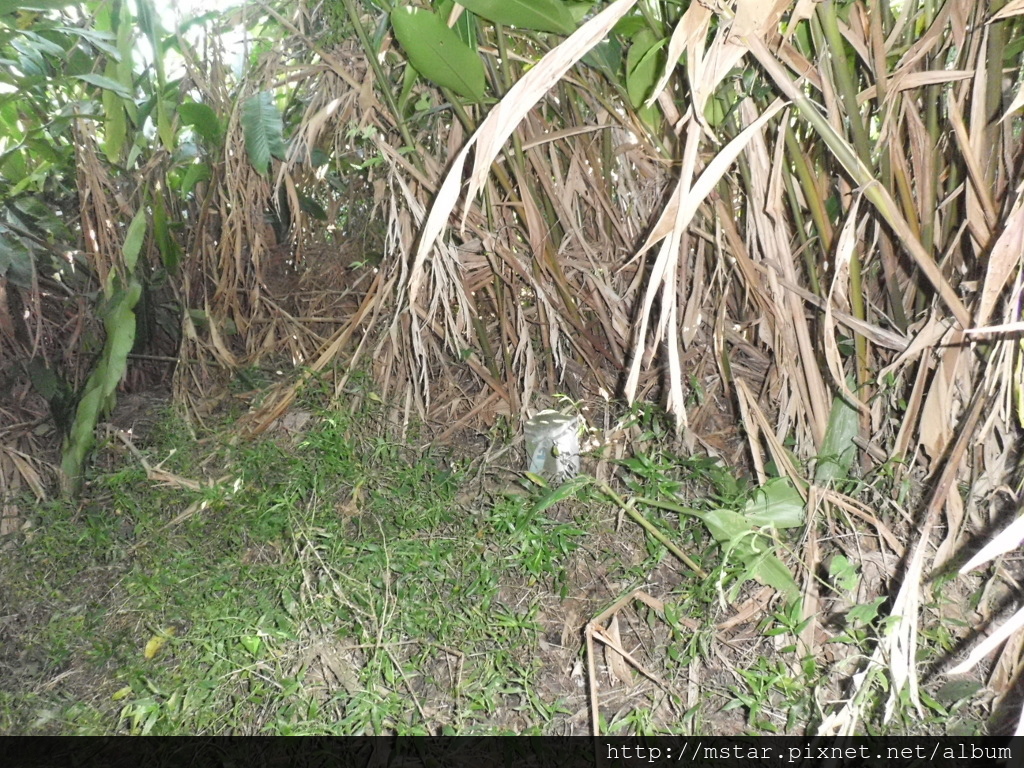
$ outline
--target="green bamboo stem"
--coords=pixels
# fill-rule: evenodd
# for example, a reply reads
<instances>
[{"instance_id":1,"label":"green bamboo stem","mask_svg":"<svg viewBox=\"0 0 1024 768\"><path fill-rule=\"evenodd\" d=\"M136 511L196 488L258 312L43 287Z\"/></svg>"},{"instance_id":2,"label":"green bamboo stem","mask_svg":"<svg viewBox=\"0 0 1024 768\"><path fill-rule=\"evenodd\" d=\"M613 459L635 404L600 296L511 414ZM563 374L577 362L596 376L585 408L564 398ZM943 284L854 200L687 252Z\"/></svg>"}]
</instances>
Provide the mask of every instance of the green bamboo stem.
<instances>
[{"instance_id":1,"label":"green bamboo stem","mask_svg":"<svg viewBox=\"0 0 1024 768\"><path fill-rule=\"evenodd\" d=\"M624 512L635 522L641 526L680 560L690 568L701 578L707 579L709 575L690 558L677 547L660 531L637 511L632 502L626 502L602 480L595 479L598 488L606 495ZM646 503L657 505L653 501L646 499L638 499Z\"/></svg>"}]
</instances>

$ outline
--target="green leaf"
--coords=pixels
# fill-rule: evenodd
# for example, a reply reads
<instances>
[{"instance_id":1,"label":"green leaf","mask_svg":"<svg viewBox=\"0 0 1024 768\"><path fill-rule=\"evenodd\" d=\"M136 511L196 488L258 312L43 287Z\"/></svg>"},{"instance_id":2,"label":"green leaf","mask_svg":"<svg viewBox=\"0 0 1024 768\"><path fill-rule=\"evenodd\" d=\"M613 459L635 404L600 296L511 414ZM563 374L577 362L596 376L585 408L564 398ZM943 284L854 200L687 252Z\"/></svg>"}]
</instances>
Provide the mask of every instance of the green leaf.
<instances>
[{"instance_id":1,"label":"green leaf","mask_svg":"<svg viewBox=\"0 0 1024 768\"><path fill-rule=\"evenodd\" d=\"M759 582L774 588L784 595L787 601L795 600L800 596L801 592L790 571L780 559L769 551L757 557L751 565L748 572Z\"/></svg>"},{"instance_id":2,"label":"green leaf","mask_svg":"<svg viewBox=\"0 0 1024 768\"><path fill-rule=\"evenodd\" d=\"M828 487L848 478L850 469L856 456L857 447L853 440L859 434L859 412L840 397L835 397L833 403L825 436L818 457L814 478L815 484L822 487Z\"/></svg>"},{"instance_id":3,"label":"green leaf","mask_svg":"<svg viewBox=\"0 0 1024 768\"><path fill-rule=\"evenodd\" d=\"M644 31L649 31L649 26L645 18L637 13L626 16L619 20L612 29L612 35L630 39Z\"/></svg>"},{"instance_id":4,"label":"green leaf","mask_svg":"<svg viewBox=\"0 0 1024 768\"><path fill-rule=\"evenodd\" d=\"M206 104L194 102L189 102L179 105L178 112L184 125L193 127L198 135L206 142L209 149L219 147L222 141L223 133L223 127L215 112Z\"/></svg>"},{"instance_id":5,"label":"green leaf","mask_svg":"<svg viewBox=\"0 0 1024 768\"><path fill-rule=\"evenodd\" d=\"M531 511L531 515L542 512L553 505L567 498L574 496L578 491L587 486L590 482L590 477L583 475L579 475L548 491L537 503Z\"/></svg>"},{"instance_id":6,"label":"green leaf","mask_svg":"<svg viewBox=\"0 0 1024 768\"><path fill-rule=\"evenodd\" d=\"M426 78L467 98L481 100L484 94L485 79L483 63L477 53L460 40L457 34L446 26L440 18L431 12L406 6L395 9L390 15L396 38L408 55L410 64Z\"/></svg>"},{"instance_id":7,"label":"green leaf","mask_svg":"<svg viewBox=\"0 0 1024 768\"><path fill-rule=\"evenodd\" d=\"M36 392L48 401L58 396L62 390L62 381L54 371L41 358L32 358L27 365L27 371L31 382Z\"/></svg>"},{"instance_id":8,"label":"green leaf","mask_svg":"<svg viewBox=\"0 0 1024 768\"><path fill-rule=\"evenodd\" d=\"M476 15L467 9L466 11L460 14L451 28L464 43L471 48L476 47ZM448 20L455 5L455 0L439 0L433 8L441 20Z\"/></svg>"},{"instance_id":9,"label":"green leaf","mask_svg":"<svg viewBox=\"0 0 1024 768\"><path fill-rule=\"evenodd\" d=\"M128 227L122 251L125 264L129 274L134 273L136 264L145 238L147 221L144 210L139 210Z\"/></svg>"},{"instance_id":10,"label":"green leaf","mask_svg":"<svg viewBox=\"0 0 1024 768\"><path fill-rule=\"evenodd\" d=\"M81 397L63 455L61 467L65 477L66 487L72 494L76 493L81 483L82 466L86 457L94 444L94 430L99 417L103 391L95 384L96 370L87 382L85 391Z\"/></svg>"},{"instance_id":11,"label":"green leaf","mask_svg":"<svg viewBox=\"0 0 1024 768\"><path fill-rule=\"evenodd\" d=\"M283 125L281 116L270 92L264 91L247 99L243 104L242 115L242 123L247 153L254 168L262 175L266 175L272 156L283 160L287 151L283 137Z\"/></svg>"},{"instance_id":12,"label":"green leaf","mask_svg":"<svg viewBox=\"0 0 1024 768\"><path fill-rule=\"evenodd\" d=\"M583 57L582 61L589 66L602 71L609 77L614 77L618 74L622 59L622 47L618 40L610 38L599 43L594 47Z\"/></svg>"},{"instance_id":13,"label":"green leaf","mask_svg":"<svg viewBox=\"0 0 1024 768\"><path fill-rule=\"evenodd\" d=\"M163 98L160 98L157 103L157 131L163 145L168 151L173 151L176 143L176 138L171 116L174 111L174 103Z\"/></svg>"},{"instance_id":14,"label":"green leaf","mask_svg":"<svg viewBox=\"0 0 1024 768\"><path fill-rule=\"evenodd\" d=\"M124 106L124 99L115 92L105 89L102 93L102 101L105 116L103 138L103 150L108 160L113 164L117 164L121 158L121 154L127 135L127 118Z\"/></svg>"},{"instance_id":15,"label":"green leaf","mask_svg":"<svg viewBox=\"0 0 1024 768\"><path fill-rule=\"evenodd\" d=\"M183 196L187 196L193 189L197 183L207 180L211 178L211 171L209 166L204 163L195 163L189 166L181 183L181 192Z\"/></svg>"},{"instance_id":16,"label":"green leaf","mask_svg":"<svg viewBox=\"0 0 1024 768\"><path fill-rule=\"evenodd\" d=\"M327 211L315 200L309 196L302 195L299 200L300 204L300 209L305 213L318 221L327 221L328 217Z\"/></svg>"},{"instance_id":17,"label":"green leaf","mask_svg":"<svg viewBox=\"0 0 1024 768\"><path fill-rule=\"evenodd\" d=\"M34 270L34 265L31 253L20 240L0 234L0 277L5 277L20 288L31 289Z\"/></svg>"},{"instance_id":18,"label":"green leaf","mask_svg":"<svg viewBox=\"0 0 1024 768\"><path fill-rule=\"evenodd\" d=\"M872 623L879 616L879 609L888 598L884 596L880 596L867 603L856 605L849 610L847 614L847 620L850 625L855 628L863 627Z\"/></svg>"},{"instance_id":19,"label":"green leaf","mask_svg":"<svg viewBox=\"0 0 1024 768\"><path fill-rule=\"evenodd\" d=\"M115 40L115 36L107 32L98 31L93 29L82 29L71 27L58 27L57 30L63 33L80 37L88 41L94 46L108 55L115 61L121 61L121 55L117 48L114 44Z\"/></svg>"},{"instance_id":20,"label":"green leaf","mask_svg":"<svg viewBox=\"0 0 1024 768\"><path fill-rule=\"evenodd\" d=\"M81 80L102 89L111 91L124 99L132 99L133 95L123 84L109 77L96 74L84 74L75 76L75 79Z\"/></svg>"},{"instance_id":21,"label":"green leaf","mask_svg":"<svg viewBox=\"0 0 1024 768\"><path fill-rule=\"evenodd\" d=\"M843 555L836 555L831 560L828 567L828 573L832 580L837 590L849 593L856 589L860 581L860 577L856 565L852 563Z\"/></svg>"},{"instance_id":22,"label":"green leaf","mask_svg":"<svg viewBox=\"0 0 1024 768\"><path fill-rule=\"evenodd\" d=\"M645 30L637 35L627 54L627 67L626 88L631 104L638 109L651 93L663 69L661 62L661 51L667 43L667 39L654 39L653 33Z\"/></svg>"},{"instance_id":23,"label":"green leaf","mask_svg":"<svg viewBox=\"0 0 1024 768\"><path fill-rule=\"evenodd\" d=\"M460 4L481 17L493 22L522 28L568 35L575 30L576 25L568 7L560 0L466 0Z\"/></svg>"},{"instance_id":24,"label":"green leaf","mask_svg":"<svg viewBox=\"0 0 1024 768\"><path fill-rule=\"evenodd\" d=\"M805 507L803 499L789 480L784 478L775 478L767 482L747 504L744 512L746 519L755 526L771 526L778 529L798 527L805 523Z\"/></svg>"},{"instance_id":25,"label":"green leaf","mask_svg":"<svg viewBox=\"0 0 1024 768\"><path fill-rule=\"evenodd\" d=\"M772 551L774 543L770 538L755 532L754 526L748 518L730 510L718 509L702 515L702 519L714 538L723 545L728 557L733 558L744 566L747 578L753 578L780 591L790 600L799 596L800 591L790 571Z\"/></svg>"},{"instance_id":26,"label":"green leaf","mask_svg":"<svg viewBox=\"0 0 1024 768\"><path fill-rule=\"evenodd\" d=\"M75 0L0 0L0 16L10 15L19 10L31 10L40 11L61 9L73 4Z\"/></svg>"},{"instance_id":27,"label":"green leaf","mask_svg":"<svg viewBox=\"0 0 1024 768\"><path fill-rule=\"evenodd\" d=\"M136 321L134 309L142 293L142 285L133 277L126 288L117 289L104 311L104 325L107 336L103 353L86 383L63 453L61 465L65 492L75 495L80 489L84 462L94 443L94 431L99 419L113 405L116 388L127 369L127 357L135 341Z\"/></svg>"},{"instance_id":28,"label":"green leaf","mask_svg":"<svg viewBox=\"0 0 1024 768\"><path fill-rule=\"evenodd\" d=\"M171 234L165 205L162 197L158 195L154 199L154 235L165 269L170 273L175 273L181 260L181 249Z\"/></svg>"},{"instance_id":29,"label":"green leaf","mask_svg":"<svg viewBox=\"0 0 1024 768\"><path fill-rule=\"evenodd\" d=\"M724 509L718 509L702 514L701 518L717 542L722 543L733 541L753 531L751 523L744 517L736 512Z\"/></svg>"}]
</instances>

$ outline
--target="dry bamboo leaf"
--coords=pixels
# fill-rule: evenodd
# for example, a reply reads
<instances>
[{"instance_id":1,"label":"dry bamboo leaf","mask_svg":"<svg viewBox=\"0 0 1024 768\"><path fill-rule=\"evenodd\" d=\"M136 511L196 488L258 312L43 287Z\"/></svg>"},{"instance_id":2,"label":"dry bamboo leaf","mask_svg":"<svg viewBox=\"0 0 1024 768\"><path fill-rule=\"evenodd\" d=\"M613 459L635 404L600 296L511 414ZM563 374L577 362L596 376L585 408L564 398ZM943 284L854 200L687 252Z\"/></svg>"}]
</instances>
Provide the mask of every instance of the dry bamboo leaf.
<instances>
[{"instance_id":1,"label":"dry bamboo leaf","mask_svg":"<svg viewBox=\"0 0 1024 768\"><path fill-rule=\"evenodd\" d=\"M999 651L987 680L988 687L997 694L997 702L1013 705L1019 703L1014 695L1019 689L1019 682L1024 671L1024 632L1019 630L1010 634Z\"/></svg>"},{"instance_id":2,"label":"dry bamboo leaf","mask_svg":"<svg viewBox=\"0 0 1024 768\"><path fill-rule=\"evenodd\" d=\"M951 675L963 674L971 669L1015 632L1024 628L1024 608L1021 608L991 634L975 647L964 661L949 669L947 673Z\"/></svg>"},{"instance_id":3,"label":"dry bamboo leaf","mask_svg":"<svg viewBox=\"0 0 1024 768\"><path fill-rule=\"evenodd\" d=\"M891 719L905 685L910 702L916 709L921 718L924 714L918 692L918 683L916 666L918 625L920 604L920 587L922 578L924 554L931 528L929 523L913 553L889 616L897 623L889 628L889 633L879 645L885 648L892 683L882 722L887 722Z\"/></svg>"},{"instance_id":4,"label":"dry bamboo leaf","mask_svg":"<svg viewBox=\"0 0 1024 768\"><path fill-rule=\"evenodd\" d=\"M693 3L688 8L674 29L668 45L666 61L667 66L657 82L651 95L646 102L646 106L651 106L664 89L683 53L687 52L687 67L701 68L700 60L711 17L711 10L699 3ZM691 83L695 81L691 76Z\"/></svg>"},{"instance_id":5,"label":"dry bamboo leaf","mask_svg":"<svg viewBox=\"0 0 1024 768\"><path fill-rule=\"evenodd\" d=\"M1018 87L1017 91L1012 101L1006 110L999 122L1002 123L1005 121L1024 106L1024 83L1021 83Z\"/></svg>"},{"instance_id":6,"label":"dry bamboo leaf","mask_svg":"<svg viewBox=\"0 0 1024 768\"><path fill-rule=\"evenodd\" d=\"M835 157L851 176L864 190L865 195L894 231L920 269L939 294L962 327L969 326L969 314L958 294L909 224L886 187L878 183L850 144L826 119L819 110L790 78L779 62L756 36L750 36L746 39L751 51L786 96L793 100L802 114L815 128Z\"/></svg>"},{"instance_id":7,"label":"dry bamboo leaf","mask_svg":"<svg viewBox=\"0 0 1024 768\"><path fill-rule=\"evenodd\" d=\"M790 15L784 39L789 40L795 32L798 27L799 23L810 18L815 12L815 6L824 0L798 0Z\"/></svg>"},{"instance_id":8,"label":"dry bamboo leaf","mask_svg":"<svg viewBox=\"0 0 1024 768\"><path fill-rule=\"evenodd\" d=\"M834 277L829 290L828 300L825 305L824 334L825 358L836 385L843 394L845 400L859 409L862 414L869 415L869 409L848 386L842 360L835 337L835 323L832 316L833 299L837 293L846 299L847 293L846 281L849 277L850 262L853 256L856 244L857 215L862 195L856 194L836 244L836 265Z\"/></svg>"},{"instance_id":9,"label":"dry bamboo leaf","mask_svg":"<svg viewBox=\"0 0 1024 768\"><path fill-rule=\"evenodd\" d=\"M818 537L814 525L810 523L823 501L820 490L812 486L808 491L808 521L806 543L804 547L803 563L805 570L803 596L801 607L801 621L806 623L798 638L800 658L815 658L817 654L817 638L819 605L818 578L820 556L818 546ZM798 673L799 661L793 659L798 668L793 671Z\"/></svg>"},{"instance_id":10,"label":"dry bamboo leaf","mask_svg":"<svg viewBox=\"0 0 1024 768\"><path fill-rule=\"evenodd\" d=\"M618 616L616 613L612 618L606 631L611 644L605 646L605 659L611 676L625 685L632 685L633 681L628 665L616 649L622 646L618 622Z\"/></svg>"},{"instance_id":11,"label":"dry bamboo leaf","mask_svg":"<svg viewBox=\"0 0 1024 768\"><path fill-rule=\"evenodd\" d=\"M948 332L949 328L948 323L941 320L935 313L931 313L925 323L915 334L910 342L893 362L881 370L876 378L876 382L881 385L888 376L893 374L926 351L934 349Z\"/></svg>"},{"instance_id":12,"label":"dry bamboo leaf","mask_svg":"<svg viewBox=\"0 0 1024 768\"><path fill-rule=\"evenodd\" d=\"M47 495L45 489L42 479L31 463L29 457L22 453L6 446L2 446L5 455L12 461L21 477L29 486L37 500L41 501L46 499Z\"/></svg>"},{"instance_id":13,"label":"dry bamboo leaf","mask_svg":"<svg viewBox=\"0 0 1024 768\"><path fill-rule=\"evenodd\" d=\"M706 105L723 80L734 68L747 52L746 38L760 36L766 30L776 26L785 8L790 4L789 0L775 0L774 5L768 5L762 0L740 0L730 24L721 24L705 56L699 57L697 45L688 49L687 64L687 73L691 88L692 112L709 136L717 140L716 132L707 124L704 115ZM700 29L700 15L696 15L693 27ZM723 8L718 8L719 14L727 18L730 14Z\"/></svg>"},{"instance_id":14,"label":"dry bamboo leaf","mask_svg":"<svg viewBox=\"0 0 1024 768\"><path fill-rule=\"evenodd\" d=\"M959 493L955 491L947 495L944 507L946 518L946 533L945 537L936 550L932 558L932 572L939 572L956 553L960 547L965 515L964 503Z\"/></svg>"},{"instance_id":15,"label":"dry bamboo leaf","mask_svg":"<svg viewBox=\"0 0 1024 768\"><path fill-rule=\"evenodd\" d=\"M982 248L986 247L991 236L991 230L996 225L997 215L989 189L989 184L984 175L977 145L968 134L962 115L955 99L950 99L948 103L948 118L954 130L954 135L961 152L961 156L967 168L970 184L967 189L967 222ZM982 135L980 131L975 130L975 135Z\"/></svg>"},{"instance_id":16,"label":"dry bamboo leaf","mask_svg":"<svg viewBox=\"0 0 1024 768\"><path fill-rule=\"evenodd\" d=\"M830 489L815 488L815 493L823 490L828 501L870 524L898 557L903 558L905 551L905 547L886 524L880 520L868 509L854 499Z\"/></svg>"},{"instance_id":17,"label":"dry bamboo leaf","mask_svg":"<svg viewBox=\"0 0 1024 768\"><path fill-rule=\"evenodd\" d=\"M469 151L476 145L474 164L466 199L472 201L483 185L494 161L508 137L529 111L564 75L573 65L606 36L615 23L631 9L637 0L617 0L582 26L563 42L549 52L524 75L493 108L456 157L436 196L422 229L407 284L408 301L414 304L422 282L424 265L427 255L444 229L445 225L459 198L465 164ZM462 227L468 212L468 206L463 210Z\"/></svg>"},{"instance_id":18,"label":"dry bamboo leaf","mask_svg":"<svg viewBox=\"0 0 1024 768\"><path fill-rule=\"evenodd\" d=\"M919 428L919 442L932 460L937 461L944 453L953 434L953 420L956 414L955 382L960 372L963 354L961 347L963 336L962 332L951 331L944 343L947 347L943 352L934 373L924 401Z\"/></svg>"},{"instance_id":19,"label":"dry bamboo leaf","mask_svg":"<svg viewBox=\"0 0 1024 768\"><path fill-rule=\"evenodd\" d=\"M1024 539L1024 515L1016 519L996 535L980 550L962 566L959 572L964 574L1020 546Z\"/></svg>"},{"instance_id":20,"label":"dry bamboo leaf","mask_svg":"<svg viewBox=\"0 0 1024 768\"><path fill-rule=\"evenodd\" d=\"M631 367L624 389L627 400L632 401L636 393L642 361L647 342L646 333L653 303L658 291L662 290L665 308L674 306L677 300L668 267L678 259L678 245L683 231L689 224L702 201L708 196L739 154L758 133L766 122L786 105L777 99L755 120L723 148L708 164L691 188L686 172L681 172L676 188L647 239L633 258L637 258L661 239L670 236L661 250L647 282L647 288L640 314ZM688 138L688 152L683 154L695 153L696 131L691 129ZM664 311L662 323L666 322L669 312Z\"/></svg>"},{"instance_id":21,"label":"dry bamboo leaf","mask_svg":"<svg viewBox=\"0 0 1024 768\"><path fill-rule=\"evenodd\" d=\"M1024 0L1011 0L992 16L985 24L988 24L1017 15L1024 15Z\"/></svg>"},{"instance_id":22,"label":"dry bamboo leaf","mask_svg":"<svg viewBox=\"0 0 1024 768\"><path fill-rule=\"evenodd\" d=\"M994 309L998 298L1014 271L1020 269L1022 254L1024 254L1024 185L1018 191L1018 195L1013 209L1007 218L1003 230L999 235L989 255L985 277L974 325L980 330L987 323Z\"/></svg>"}]
</instances>

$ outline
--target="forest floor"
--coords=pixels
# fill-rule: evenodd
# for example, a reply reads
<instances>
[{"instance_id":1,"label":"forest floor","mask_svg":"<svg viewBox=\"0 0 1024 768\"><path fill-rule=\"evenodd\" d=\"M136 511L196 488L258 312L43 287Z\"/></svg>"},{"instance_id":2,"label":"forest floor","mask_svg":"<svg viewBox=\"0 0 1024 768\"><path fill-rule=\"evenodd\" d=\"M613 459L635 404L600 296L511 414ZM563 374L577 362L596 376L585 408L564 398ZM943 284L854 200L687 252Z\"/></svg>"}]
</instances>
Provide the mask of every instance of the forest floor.
<instances>
[{"instance_id":1,"label":"forest floor","mask_svg":"<svg viewBox=\"0 0 1024 768\"><path fill-rule=\"evenodd\" d=\"M195 436L162 405L145 437L115 429L97 452L86 490L78 501L25 502L26 523L0 547L0 734L591 734L590 692L594 690L602 734L801 734L813 731L871 649L878 602L856 614L838 586L823 599L814 656L801 655L799 601L785 602L777 589L759 582L758 565L717 544L701 518L648 506L645 519L692 560L688 566L632 520L598 483L586 479L549 489L522 473L522 449L497 430L437 446L423 427L398 439L387 407L370 395L343 412L310 395L260 439L239 442L229 430L246 404L223 408L218 429ZM635 412L634 456L618 463L584 459L583 472L606 476L626 498L660 497L694 510L747 510L757 491L739 473L708 457L676 457L658 414ZM874 733L985 733L990 699L977 681L927 679L926 717L903 705L885 727L869 706L864 727ZM957 643L957 627L937 620L920 628L932 662ZM783 530L768 548L786 560L793 540ZM933 617L949 616L941 601L927 607ZM628 652L629 660L603 645L602 637ZM948 605L968 599L946 589Z\"/></svg>"}]
</instances>

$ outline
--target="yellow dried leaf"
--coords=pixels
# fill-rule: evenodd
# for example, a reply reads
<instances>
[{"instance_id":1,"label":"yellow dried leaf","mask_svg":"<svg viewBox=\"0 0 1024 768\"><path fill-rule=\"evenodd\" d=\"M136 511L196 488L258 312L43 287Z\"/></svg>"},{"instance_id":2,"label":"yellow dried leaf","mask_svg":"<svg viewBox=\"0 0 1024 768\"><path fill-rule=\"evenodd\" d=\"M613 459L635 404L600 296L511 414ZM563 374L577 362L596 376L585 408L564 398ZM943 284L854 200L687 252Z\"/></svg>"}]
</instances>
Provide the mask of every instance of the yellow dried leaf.
<instances>
[{"instance_id":1,"label":"yellow dried leaf","mask_svg":"<svg viewBox=\"0 0 1024 768\"><path fill-rule=\"evenodd\" d=\"M159 631L150 638L147 642L144 649L144 658L148 660L155 658L166 644L168 640L176 634L176 627L169 626Z\"/></svg>"}]
</instances>

